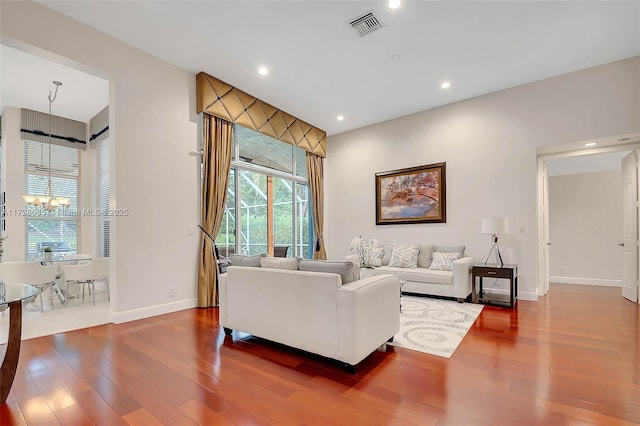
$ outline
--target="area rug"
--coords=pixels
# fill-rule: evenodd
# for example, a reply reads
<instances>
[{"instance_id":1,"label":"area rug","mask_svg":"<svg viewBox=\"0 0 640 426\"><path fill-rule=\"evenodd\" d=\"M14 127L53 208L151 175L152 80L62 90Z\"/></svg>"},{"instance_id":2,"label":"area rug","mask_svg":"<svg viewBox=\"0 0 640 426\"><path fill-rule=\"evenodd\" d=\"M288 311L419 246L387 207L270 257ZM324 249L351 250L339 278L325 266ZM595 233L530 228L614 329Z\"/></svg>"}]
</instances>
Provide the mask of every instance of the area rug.
<instances>
[{"instance_id":1,"label":"area rug","mask_svg":"<svg viewBox=\"0 0 640 426\"><path fill-rule=\"evenodd\" d=\"M393 342L389 345L427 353L443 357L450 358L483 309L483 305L467 303L459 303L455 301L425 297L409 296L403 295L401 299L402 305L402 311L400 315L400 330L394 337Z\"/></svg>"}]
</instances>

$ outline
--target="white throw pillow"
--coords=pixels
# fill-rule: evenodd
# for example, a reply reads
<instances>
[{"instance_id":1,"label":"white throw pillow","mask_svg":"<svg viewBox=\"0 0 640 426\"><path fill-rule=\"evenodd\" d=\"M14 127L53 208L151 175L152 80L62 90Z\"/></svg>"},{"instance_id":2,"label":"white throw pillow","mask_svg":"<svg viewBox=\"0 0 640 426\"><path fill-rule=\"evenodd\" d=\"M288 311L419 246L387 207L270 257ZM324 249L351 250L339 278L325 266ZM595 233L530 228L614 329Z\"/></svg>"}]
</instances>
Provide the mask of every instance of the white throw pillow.
<instances>
[{"instance_id":1,"label":"white throw pillow","mask_svg":"<svg viewBox=\"0 0 640 426\"><path fill-rule=\"evenodd\" d=\"M298 258L294 257L294 258L265 257L264 257L260 257L260 266L263 268L281 269L290 270L298 270Z\"/></svg>"},{"instance_id":2,"label":"white throw pillow","mask_svg":"<svg viewBox=\"0 0 640 426\"><path fill-rule=\"evenodd\" d=\"M431 264L428 269L432 270L451 271L453 270L453 261L460 258L460 253L433 252L433 256Z\"/></svg>"},{"instance_id":3,"label":"white throw pillow","mask_svg":"<svg viewBox=\"0 0 640 426\"><path fill-rule=\"evenodd\" d=\"M390 267L413 268L417 268L417 262L420 245L418 244L409 245L407 244L395 244L393 248L389 264Z\"/></svg>"},{"instance_id":4,"label":"white throw pillow","mask_svg":"<svg viewBox=\"0 0 640 426\"><path fill-rule=\"evenodd\" d=\"M382 247L377 247L373 249L372 248L371 259L371 266L377 267L382 266L382 264L384 253L384 248Z\"/></svg>"}]
</instances>

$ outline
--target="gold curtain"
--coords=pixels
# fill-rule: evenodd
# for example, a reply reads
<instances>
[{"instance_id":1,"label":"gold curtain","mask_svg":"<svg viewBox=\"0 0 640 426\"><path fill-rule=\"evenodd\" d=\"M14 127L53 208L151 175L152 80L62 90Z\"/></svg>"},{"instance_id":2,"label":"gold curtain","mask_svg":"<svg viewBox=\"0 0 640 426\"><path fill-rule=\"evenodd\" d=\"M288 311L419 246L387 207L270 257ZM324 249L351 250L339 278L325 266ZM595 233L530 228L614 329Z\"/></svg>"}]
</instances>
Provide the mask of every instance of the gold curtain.
<instances>
[{"instance_id":1,"label":"gold curtain","mask_svg":"<svg viewBox=\"0 0 640 426\"><path fill-rule=\"evenodd\" d=\"M219 231L224 214L232 156L233 124L227 121L203 113L204 119L203 164L202 207L201 215L203 228L215 238ZM218 269L213 242L205 235L201 233L198 275L198 307L209 307L218 305Z\"/></svg>"},{"instance_id":2,"label":"gold curtain","mask_svg":"<svg viewBox=\"0 0 640 426\"><path fill-rule=\"evenodd\" d=\"M316 239L314 246L314 259L326 260L327 258L323 239L324 209L323 170L323 158L307 151L306 155L309 180L310 196L312 203L312 214L314 227L314 231Z\"/></svg>"}]
</instances>

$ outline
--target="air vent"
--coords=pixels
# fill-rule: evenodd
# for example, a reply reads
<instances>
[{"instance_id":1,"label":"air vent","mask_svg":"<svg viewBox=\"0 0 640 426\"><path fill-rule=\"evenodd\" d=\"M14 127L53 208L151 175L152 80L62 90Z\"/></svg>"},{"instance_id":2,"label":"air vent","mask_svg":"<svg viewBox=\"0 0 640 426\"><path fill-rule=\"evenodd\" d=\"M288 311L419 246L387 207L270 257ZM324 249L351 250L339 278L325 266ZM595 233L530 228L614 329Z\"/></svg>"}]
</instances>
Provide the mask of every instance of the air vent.
<instances>
[{"instance_id":1,"label":"air vent","mask_svg":"<svg viewBox=\"0 0 640 426\"><path fill-rule=\"evenodd\" d=\"M361 16L350 21L350 25L355 29L360 36L363 36L377 29L382 28L382 24L374 14L370 11Z\"/></svg>"}]
</instances>

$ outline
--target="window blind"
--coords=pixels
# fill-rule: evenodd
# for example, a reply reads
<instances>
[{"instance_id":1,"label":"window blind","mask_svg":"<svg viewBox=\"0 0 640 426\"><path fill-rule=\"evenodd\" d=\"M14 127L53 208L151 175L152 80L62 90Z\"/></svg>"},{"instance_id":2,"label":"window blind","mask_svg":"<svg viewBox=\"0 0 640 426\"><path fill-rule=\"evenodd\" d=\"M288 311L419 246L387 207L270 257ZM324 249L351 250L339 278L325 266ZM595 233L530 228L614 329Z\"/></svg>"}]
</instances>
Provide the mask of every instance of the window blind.
<instances>
[{"instance_id":1,"label":"window blind","mask_svg":"<svg viewBox=\"0 0 640 426\"><path fill-rule=\"evenodd\" d=\"M97 176L96 201L96 205L101 212L108 212L110 207L110 169L109 146L109 138L95 142L97 153L97 163L96 172ZM98 216L97 225L97 252L99 256L105 257L109 257L110 253L110 216L103 214Z\"/></svg>"}]
</instances>

